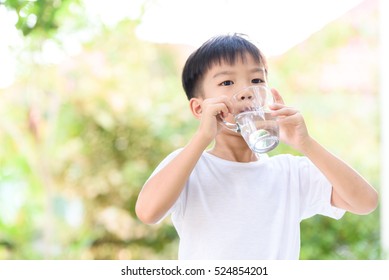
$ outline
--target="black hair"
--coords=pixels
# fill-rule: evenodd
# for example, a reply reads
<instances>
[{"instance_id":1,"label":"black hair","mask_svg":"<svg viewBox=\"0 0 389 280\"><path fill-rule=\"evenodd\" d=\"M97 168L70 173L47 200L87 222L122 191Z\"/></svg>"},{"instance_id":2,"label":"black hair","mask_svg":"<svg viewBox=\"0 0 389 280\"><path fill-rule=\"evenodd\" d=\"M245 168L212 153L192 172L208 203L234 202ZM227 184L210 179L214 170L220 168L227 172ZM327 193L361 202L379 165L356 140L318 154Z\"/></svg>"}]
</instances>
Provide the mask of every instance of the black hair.
<instances>
[{"instance_id":1,"label":"black hair","mask_svg":"<svg viewBox=\"0 0 389 280\"><path fill-rule=\"evenodd\" d=\"M257 46L248 40L245 35L236 33L231 35L223 35L214 37L205 42L203 45L190 55L185 64L182 74L182 84L188 100L196 96L199 84L200 84L205 73L216 63L226 62L232 65L236 62L237 56L240 56L243 60L246 54L251 55L259 64L262 63L265 68L266 73L267 71L267 67L265 58Z\"/></svg>"}]
</instances>

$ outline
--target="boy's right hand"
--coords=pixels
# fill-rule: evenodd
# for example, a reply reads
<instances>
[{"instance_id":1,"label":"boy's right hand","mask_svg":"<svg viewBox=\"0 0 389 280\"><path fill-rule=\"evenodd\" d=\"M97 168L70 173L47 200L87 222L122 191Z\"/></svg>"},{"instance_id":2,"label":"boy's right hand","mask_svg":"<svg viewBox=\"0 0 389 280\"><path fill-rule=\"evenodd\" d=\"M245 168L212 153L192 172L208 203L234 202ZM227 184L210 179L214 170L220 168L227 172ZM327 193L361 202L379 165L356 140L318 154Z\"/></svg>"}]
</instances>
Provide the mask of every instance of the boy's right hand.
<instances>
[{"instance_id":1,"label":"boy's right hand","mask_svg":"<svg viewBox=\"0 0 389 280\"><path fill-rule=\"evenodd\" d=\"M202 100L199 104L198 117L200 119L200 123L198 131L209 143L213 140L222 128L220 121L220 117L224 119L233 113L233 107L232 103L227 96L217 96L219 97L210 98Z\"/></svg>"}]
</instances>

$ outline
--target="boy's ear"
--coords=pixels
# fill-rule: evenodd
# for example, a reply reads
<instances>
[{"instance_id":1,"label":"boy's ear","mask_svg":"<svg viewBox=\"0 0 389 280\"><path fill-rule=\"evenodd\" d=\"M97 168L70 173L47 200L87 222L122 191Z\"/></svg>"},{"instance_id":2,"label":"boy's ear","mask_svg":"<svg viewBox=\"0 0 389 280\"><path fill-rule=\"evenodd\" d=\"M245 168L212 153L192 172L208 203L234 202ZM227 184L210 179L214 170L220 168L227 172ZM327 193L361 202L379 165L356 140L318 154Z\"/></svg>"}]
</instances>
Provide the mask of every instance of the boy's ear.
<instances>
[{"instance_id":1,"label":"boy's ear","mask_svg":"<svg viewBox=\"0 0 389 280\"><path fill-rule=\"evenodd\" d=\"M201 117L202 111L202 105L203 99L201 98L191 98L189 102L191 111L194 116L198 119L202 118Z\"/></svg>"}]
</instances>

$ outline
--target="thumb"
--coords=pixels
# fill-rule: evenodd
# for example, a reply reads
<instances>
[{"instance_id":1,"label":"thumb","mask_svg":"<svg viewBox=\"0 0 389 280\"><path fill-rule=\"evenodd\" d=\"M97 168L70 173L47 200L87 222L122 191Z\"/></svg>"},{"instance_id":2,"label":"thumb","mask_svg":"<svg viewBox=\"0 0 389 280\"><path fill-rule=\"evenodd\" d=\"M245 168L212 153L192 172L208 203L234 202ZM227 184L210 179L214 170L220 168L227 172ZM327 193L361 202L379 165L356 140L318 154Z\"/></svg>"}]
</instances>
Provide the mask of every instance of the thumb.
<instances>
[{"instance_id":1,"label":"thumb","mask_svg":"<svg viewBox=\"0 0 389 280\"><path fill-rule=\"evenodd\" d=\"M279 93L275 88L271 88L271 90L275 103L285 104L285 103L282 97Z\"/></svg>"}]
</instances>

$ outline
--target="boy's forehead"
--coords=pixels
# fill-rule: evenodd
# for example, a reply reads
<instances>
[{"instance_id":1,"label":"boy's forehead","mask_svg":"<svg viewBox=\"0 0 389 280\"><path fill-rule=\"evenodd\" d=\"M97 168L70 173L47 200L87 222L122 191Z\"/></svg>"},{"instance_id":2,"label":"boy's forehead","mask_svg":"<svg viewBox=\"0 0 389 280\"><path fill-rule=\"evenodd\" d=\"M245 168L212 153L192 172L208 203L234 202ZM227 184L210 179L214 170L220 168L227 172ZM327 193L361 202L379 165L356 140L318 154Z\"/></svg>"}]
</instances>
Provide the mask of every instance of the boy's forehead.
<instances>
[{"instance_id":1,"label":"boy's forehead","mask_svg":"<svg viewBox=\"0 0 389 280\"><path fill-rule=\"evenodd\" d=\"M238 63L242 63L244 64L248 63L253 64L259 64L263 67L264 66L262 61L260 60L262 59L257 59L250 54L248 53L244 53L240 55L236 55L234 59L233 60L225 58L221 58L213 62L214 65L226 65L233 66Z\"/></svg>"},{"instance_id":2,"label":"boy's forehead","mask_svg":"<svg viewBox=\"0 0 389 280\"><path fill-rule=\"evenodd\" d=\"M244 57L238 56L235 59L235 61L229 61L225 59L222 59L218 61L213 62L210 66L208 70L209 71L206 71L205 75L209 75L213 76L214 74L225 70L228 71L228 69L232 69L238 64L242 64L246 65L252 69L252 71L261 72L266 72L265 67L265 65L260 61L255 60L251 55L245 55Z\"/></svg>"}]
</instances>

